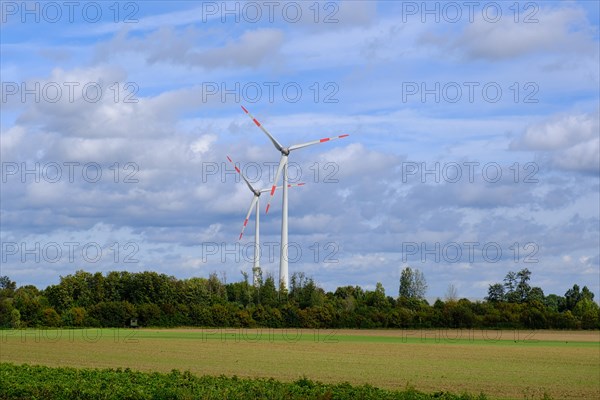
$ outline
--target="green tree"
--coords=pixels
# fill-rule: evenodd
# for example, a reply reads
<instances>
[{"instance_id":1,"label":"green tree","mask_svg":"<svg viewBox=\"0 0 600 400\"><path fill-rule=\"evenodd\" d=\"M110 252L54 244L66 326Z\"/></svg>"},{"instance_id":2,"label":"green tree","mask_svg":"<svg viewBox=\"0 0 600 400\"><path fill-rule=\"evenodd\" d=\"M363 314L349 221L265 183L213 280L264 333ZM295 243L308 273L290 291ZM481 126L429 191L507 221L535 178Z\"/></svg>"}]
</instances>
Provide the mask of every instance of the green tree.
<instances>
[{"instance_id":1,"label":"green tree","mask_svg":"<svg viewBox=\"0 0 600 400\"><path fill-rule=\"evenodd\" d=\"M365 300L367 305L375 308L378 310L387 311L390 307L390 305L385 294L385 290L381 282L377 282L376 287L374 291L367 291L365 294Z\"/></svg>"},{"instance_id":2,"label":"green tree","mask_svg":"<svg viewBox=\"0 0 600 400\"><path fill-rule=\"evenodd\" d=\"M124 286L125 279L123 279L127 275L121 272L114 271L110 271L106 276L104 280L104 292L105 302L116 301L122 301L124 298L125 289Z\"/></svg>"},{"instance_id":3,"label":"green tree","mask_svg":"<svg viewBox=\"0 0 600 400\"><path fill-rule=\"evenodd\" d=\"M44 291L44 294L48 300L51 306L53 307L60 313L72 307L74 302L72 295L68 289L65 285L60 284L48 286Z\"/></svg>"},{"instance_id":4,"label":"green tree","mask_svg":"<svg viewBox=\"0 0 600 400\"><path fill-rule=\"evenodd\" d=\"M12 297L16 288L16 283L10 280L11 279L7 276L0 276L0 298L7 297Z\"/></svg>"},{"instance_id":5,"label":"green tree","mask_svg":"<svg viewBox=\"0 0 600 400\"><path fill-rule=\"evenodd\" d=\"M523 302L527 301L530 294L531 290L529 283L531 277L531 273L526 267L517 273L518 282L515 290L516 294L516 298L518 302Z\"/></svg>"},{"instance_id":6,"label":"green tree","mask_svg":"<svg viewBox=\"0 0 600 400\"><path fill-rule=\"evenodd\" d=\"M413 270L409 267L407 267L401 272L399 294L399 298L416 299L424 299L427 288L426 280L423 273L417 269Z\"/></svg>"},{"instance_id":7,"label":"green tree","mask_svg":"<svg viewBox=\"0 0 600 400\"><path fill-rule=\"evenodd\" d=\"M88 283L91 299L92 304L96 304L100 302L105 301L105 290L104 277L101 272L97 272L89 279Z\"/></svg>"},{"instance_id":8,"label":"green tree","mask_svg":"<svg viewBox=\"0 0 600 400\"><path fill-rule=\"evenodd\" d=\"M522 324L526 327L532 329L542 329L547 328L547 323L545 306L541 302L534 300L522 309L520 317Z\"/></svg>"},{"instance_id":9,"label":"green tree","mask_svg":"<svg viewBox=\"0 0 600 400\"><path fill-rule=\"evenodd\" d=\"M211 296L211 301L214 303L225 303L227 300L227 294L226 289L224 285L218 277L216 272L209 274L208 285L209 292Z\"/></svg>"},{"instance_id":10,"label":"green tree","mask_svg":"<svg viewBox=\"0 0 600 400\"><path fill-rule=\"evenodd\" d=\"M72 294L74 305L82 307L87 307L95 304L92 294L90 283L92 279L92 274L79 269L75 274L64 278L65 284L70 290ZM63 279L61 279L61 286L63 283Z\"/></svg>"},{"instance_id":11,"label":"green tree","mask_svg":"<svg viewBox=\"0 0 600 400\"><path fill-rule=\"evenodd\" d=\"M180 303L191 304L202 304L209 305L211 296L209 288L208 279L194 277L183 281L179 287L178 299Z\"/></svg>"},{"instance_id":12,"label":"green tree","mask_svg":"<svg viewBox=\"0 0 600 400\"><path fill-rule=\"evenodd\" d=\"M560 311L563 306L565 301L564 297L556 295L557 294L550 294L544 298L544 303L549 310L553 312L557 312Z\"/></svg>"},{"instance_id":13,"label":"green tree","mask_svg":"<svg viewBox=\"0 0 600 400\"><path fill-rule=\"evenodd\" d=\"M215 326L220 327L226 327L230 325L231 320L231 316L228 310L224 305L220 304L216 304L211 307L212 320L213 320Z\"/></svg>"},{"instance_id":14,"label":"green tree","mask_svg":"<svg viewBox=\"0 0 600 400\"><path fill-rule=\"evenodd\" d=\"M275 281L272 275L268 274L265 280L263 285L260 289L260 304L271 307L276 307L278 304L278 293L275 285Z\"/></svg>"},{"instance_id":15,"label":"green tree","mask_svg":"<svg viewBox=\"0 0 600 400\"><path fill-rule=\"evenodd\" d=\"M583 329L598 329L598 318L599 308L598 304L591 300L589 295L582 296L573 309L572 313L581 321Z\"/></svg>"},{"instance_id":16,"label":"green tree","mask_svg":"<svg viewBox=\"0 0 600 400\"><path fill-rule=\"evenodd\" d=\"M312 278L307 278L303 272L292 274L290 281L290 291L288 297L289 300L296 303L300 309L317 306L322 306L325 301L325 294L323 290L317 286Z\"/></svg>"},{"instance_id":17,"label":"green tree","mask_svg":"<svg viewBox=\"0 0 600 400\"><path fill-rule=\"evenodd\" d=\"M509 271L504 279L504 288L505 290L504 299L509 302L515 302L519 303L527 301L531 290L529 283L531 276L531 272L526 268L517 272ZM494 284L494 290L496 294L500 291ZM488 298L490 293L488 291Z\"/></svg>"},{"instance_id":18,"label":"green tree","mask_svg":"<svg viewBox=\"0 0 600 400\"><path fill-rule=\"evenodd\" d=\"M497 302L504 301L505 297L505 286L499 283L495 283L497 284L490 284L488 290L488 295L485 299L488 301L493 302Z\"/></svg>"},{"instance_id":19,"label":"green tree","mask_svg":"<svg viewBox=\"0 0 600 400\"><path fill-rule=\"evenodd\" d=\"M228 301L237 303L243 307L247 307L251 303L252 299L252 287L248 281L248 274L242 270L241 272L243 279L241 282L236 282L230 283L226 285L226 289Z\"/></svg>"},{"instance_id":20,"label":"green tree","mask_svg":"<svg viewBox=\"0 0 600 400\"><path fill-rule=\"evenodd\" d=\"M50 308L46 308L41 312L43 313L42 320L42 325L44 326L53 327L57 327L61 326L62 321L60 316L53 308L49 307Z\"/></svg>"},{"instance_id":21,"label":"green tree","mask_svg":"<svg viewBox=\"0 0 600 400\"><path fill-rule=\"evenodd\" d=\"M127 327L130 323L130 319L136 317L135 307L130 303L126 301L120 301L118 302L102 302L95 305L90 308L90 316L99 322L102 327Z\"/></svg>"},{"instance_id":22,"label":"green tree","mask_svg":"<svg viewBox=\"0 0 600 400\"><path fill-rule=\"evenodd\" d=\"M594 293L589 290L587 286L584 286L581 292L581 298L584 299L588 299L591 301L593 301L594 297Z\"/></svg>"},{"instance_id":23,"label":"green tree","mask_svg":"<svg viewBox=\"0 0 600 400\"><path fill-rule=\"evenodd\" d=\"M19 310L21 321L27 326L38 326L42 324L43 310L49 305L47 300L35 286L31 285L27 285L18 288L15 292L13 303L14 307Z\"/></svg>"},{"instance_id":24,"label":"green tree","mask_svg":"<svg viewBox=\"0 0 600 400\"><path fill-rule=\"evenodd\" d=\"M81 307L74 307L62 313L62 321L63 325L71 327L82 327L85 325L85 321L87 313L85 309Z\"/></svg>"},{"instance_id":25,"label":"green tree","mask_svg":"<svg viewBox=\"0 0 600 400\"><path fill-rule=\"evenodd\" d=\"M260 304L260 290L264 283L263 274L263 270L259 267L255 268L257 269L253 269L253 277L255 278L253 286L254 290L252 291L253 295L253 303L256 304Z\"/></svg>"},{"instance_id":26,"label":"green tree","mask_svg":"<svg viewBox=\"0 0 600 400\"><path fill-rule=\"evenodd\" d=\"M409 298L413 297L412 285L413 279L413 270L409 267L407 267L402 270L400 279L399 292L399 298Z\"/></svg>"},{"instance_id":27,"label":"green tree","mask_svg":"<svg viewBox=\"0 0 600 400\"><path fill-rule=\"evenodd\" d=\"M510 302L517 302L516 286L517 288L517 275L514 271L509 271L505 277L504 280L505 295L505 299Z\"/></svg>"},{"instance_id":28,"label":"green tree","mask_svg":"<svg viewBox=\"0 0 600 400\"><path fill-rule=\"evenodd\" d=\"M529 292L527 299L528 302L535 302L533 301L539 302L545 304L545 298L543 290L539 287L533 287Z\"/></svg>"},{"instance_id":29,"label":"green tree","mask_svg":"<svg viewBox=\"0 0 600 400\"><path fill-rule=\"evenodd\" d=\"M13 311L18 311L13 307L12 303L12 299L8 298L0 299L0 328L12 328L12 315ZM19 314L19 322L20 320L20 312Z\"/></svg>"},{"instance_id":30,"label":"green tree","mask_svg":"<svg viewBox=\"0 0 600 400\"><path fill-rule=\"evenodd\" d=\"M192 325L197 326L210 327L214 325L214 322L212 318L211 308L209 306L201 304L191 304L189 314Z\"/></svg>"},{"instance_id":31,"label":"green tree","mask_svg":"<svg viewBox=\"0 0 600 400\"><path fill-rule=\"evenodd\" d=\"M571 310L572 311L581 298L582 296L580 291L580 287L576 284L574 284L572 288L566 291L565 296L564 294L565 301L565 303L564 308L567 310Z\"/></svg>"},{"instance_id":32,"label":"green tree","mask_svg":"<svg viewBox=\"0 0 600 400\"><path fill-rule=\"evenodd\" d=\"M18 309L13 309L11 310L10 319L10 327L15 329L21 327L21 318L20 313Z\"/></svg>"},{"instance_id":33,"label":"green tree","mask_svg":"<svg viewBox=\"0 0 600 400\"><path fill-rule=\"evenodd\" d=\"M428 287L424 274L420 270L416 269L414 271L413 283L414 289L414 297L421 300L425 299L425 295Z\"/></svg>"}]
</instances>

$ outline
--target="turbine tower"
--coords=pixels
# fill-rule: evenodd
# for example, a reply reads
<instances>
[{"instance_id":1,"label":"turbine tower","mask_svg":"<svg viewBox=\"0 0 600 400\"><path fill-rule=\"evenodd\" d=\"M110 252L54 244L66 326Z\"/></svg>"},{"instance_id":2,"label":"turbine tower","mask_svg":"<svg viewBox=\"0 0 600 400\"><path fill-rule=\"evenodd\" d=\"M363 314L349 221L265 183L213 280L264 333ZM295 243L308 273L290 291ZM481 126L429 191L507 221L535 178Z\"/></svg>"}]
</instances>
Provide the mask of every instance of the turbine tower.
<instances>
[{"instance_id":1,"label":"turbine tower","mask_svg":"<svg viewBox=\"0 0 600 400\"><path fill-rule=\"evenodd\" d=\"M259 122L244 106L241 106L243 110L253 121L268 137L276 148L281 154L280 161L277 172L270 191L270 195L265 212L268 213L271 201L277 188L278 177L283 173L282 215L281 232L280 267L279 276L279 287L285 287L286 291L289 287L288 264L288 177L287 173L288 157L291 151L297 150L309 146L326 142L331 140L343 138L349 136L348 134L306 142L306 143L292 145L288 147L283 147Z\"/></svg>"},{"instance_id":2,"label":"turbine tower","mask_svg":"<svg viewBox=\"0 0 600 400\"><path fill-rule=\"evenodd\" d=\"M253 286L257 285L260 258L259 221L259 214L260 194L268 192L272 190L268 188L259 190L253 187L248 180L230 157L227 156L228 161L233 165L236 171L242 178L254 196L252 200L242 227L242 229L238 240L241 240L243 234L254 207L256 212L255 228L254 249L253 266L252 270L253 274ZM290 184L289 187L298 186L303 186L305 183L300 183L296 184Z\"/></svg>"}]
</instances>

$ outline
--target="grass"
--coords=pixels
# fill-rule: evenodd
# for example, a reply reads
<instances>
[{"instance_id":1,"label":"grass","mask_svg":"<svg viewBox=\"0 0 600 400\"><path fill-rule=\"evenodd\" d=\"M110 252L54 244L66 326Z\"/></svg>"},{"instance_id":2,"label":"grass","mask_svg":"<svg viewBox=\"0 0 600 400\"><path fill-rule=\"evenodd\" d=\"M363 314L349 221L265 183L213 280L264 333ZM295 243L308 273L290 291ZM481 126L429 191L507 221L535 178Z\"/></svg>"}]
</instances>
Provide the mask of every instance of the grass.
<instances>
[{"instance_id":1,"label":"grass","mask_svg":"<svg viewBox=\"0 0 600 400\"><path fill-rule=\"evenodd\" d=\"M552 398L600 398L600 332L504 331L410 331L314 330L156 329L122 330L112 329L89 329L85 330L20 330L0 331L0 361L5 362L95 368L130 368L134 370L167 372L173 369L188 370L197 375L215 375L272 378L287 382L303 377L328 383L350 382L355 385L368 384L386 389L399 390L410 386L423 392L484 393L492 398L543 398L545 394Z\"/></svg>"}]
</instances>

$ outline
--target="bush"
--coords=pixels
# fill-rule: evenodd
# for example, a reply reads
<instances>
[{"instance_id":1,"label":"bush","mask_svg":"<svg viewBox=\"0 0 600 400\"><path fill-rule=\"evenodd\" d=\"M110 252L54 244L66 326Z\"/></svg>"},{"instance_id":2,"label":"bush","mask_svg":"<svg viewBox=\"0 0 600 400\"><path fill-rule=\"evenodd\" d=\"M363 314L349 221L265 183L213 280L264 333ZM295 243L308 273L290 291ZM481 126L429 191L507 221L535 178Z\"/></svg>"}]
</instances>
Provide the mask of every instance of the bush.
<instances>
[{"instance_id":1,"label":"bush","mask_svg":"<svg viewBox=\"0 0 600 400\"><path fill-rule=\"evenodd\" d=\"M95 319L104 327L127 327L130 323L130 319L136 317L135 307L129 302L124 301L122 302L101 302L91 308L90 312L90 316Z\"/></svg>"},{"instance_id":2,"label":"bush","mask_svg":"<svg viewBox=\"0 0 600 400\"><path fill-rule=\"evenodd\" d=\"M42 322L43 326L52 327L57 327L61 326L62 320L60 316L54 309L55 308L45 308L42 313L43 314L42 318Z\"/></svg>"},{"instance_id":3,"label":"bush","mask_svg":"<svg viewBox=\"0 0 600 400\"><path fill-rule=\"evenodd\" d=\"M73 307L63 313L62 318L63 325L70 327L81 327L85 326L86 314L87 314L85 309L81 307Z\"/></svg>"},{"instance_id":4,"label":"bush","mask_svg":"<svg viewBox=\"0 0 600 400\"><path fill-rule=\"evenodd\" d=\"M55 368L41 366L17 365L6 363L0 363L0 399L43 399L48 400L61 399L103 399L107 400L128 399L245 399L253 400L258 398L281 399L361 399L368 400L405 399L423 400L430 399L454 400L485 399L483 395L476 397L465 394L458 396L444 391L429 395L412 389L401 391L385 390L368 385L354 386L347 383L335 384L325 384L304 378L286 384L272 379L243 379L235 377L196 376L187 371L182 373L174 369L169 374L136 372L132 370Z\"/></svg>"}]
</instances>

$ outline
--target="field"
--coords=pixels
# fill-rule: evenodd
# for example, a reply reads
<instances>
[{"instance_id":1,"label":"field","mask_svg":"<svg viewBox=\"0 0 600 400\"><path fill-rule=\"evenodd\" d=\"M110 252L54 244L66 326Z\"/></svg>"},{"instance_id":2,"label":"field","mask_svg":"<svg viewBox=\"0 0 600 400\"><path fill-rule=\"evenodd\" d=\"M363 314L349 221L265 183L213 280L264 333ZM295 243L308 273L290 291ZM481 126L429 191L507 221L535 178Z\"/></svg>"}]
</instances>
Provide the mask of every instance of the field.
<instances>
[{"instance_id":1,"label":"field","mask_svg":"<svg viewBox=\"0 0 600 400\"><path fill-rule=\"evenodd\" d=\"M188 370L197 375L236 375L240 377L272 377L282 381L294 381L303 376L326 383L349 382L353 384L368 384L389 389L405 389L408 385L425 392L449 391L456 393L486 394L489 398L543 398L544 393L555 399L578 398L600 398L600 332L441 330L396 330L374 331L347 330L191 329L95 329L73 330L0 330L1 344L0 361L55 366L106 368L130 368L134 370L168 372L173 369Z\"/></svg>"}]
</instances>

